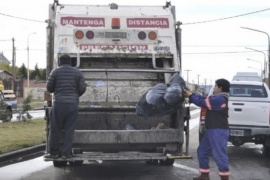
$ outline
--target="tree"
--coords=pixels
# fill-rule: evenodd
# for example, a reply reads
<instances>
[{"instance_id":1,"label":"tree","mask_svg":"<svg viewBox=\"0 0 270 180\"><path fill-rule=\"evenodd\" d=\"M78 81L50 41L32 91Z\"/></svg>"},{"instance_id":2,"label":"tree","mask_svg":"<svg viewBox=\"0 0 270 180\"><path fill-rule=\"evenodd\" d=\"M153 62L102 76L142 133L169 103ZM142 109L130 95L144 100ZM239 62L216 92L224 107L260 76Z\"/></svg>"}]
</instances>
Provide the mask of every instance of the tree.
<instances>
[{"instance_id":1,"label":"tree","mask_svg":"<svg viewBox=\"0 0 270 180\"><path fill-rule=\"evenodd\" d=\"M27 79L27 70L24 64L24 62L21 67L18 69L17 76L21 78Z\"/></svg>"},{"instance_id":2,"label":"tree","mask_svg":"<svg viewBox=\"0 0 270 180\"><path fill-rule=\"evenodd\" d=\"M46 69L40 69L40 77L41 75L40 79L42 80L46 80Z\"/></svg>"},{"instance_id":3,"label":"tree","mask_svg":"<svg viewBox=\"0 0 270 180\"><path fill-rule=\"evenodd\" d=\"M36 63L35 68L30 74L30 77L29 78L33 80L34 79L39 78L37 79L41 79L41 76L40 69L39 69L37 64Z\"/></svg>"},{"instance_id":4,"label":"tree","mask_svg":"<svg viewBox=\"0 0 270 180\"><path fill-rule=\"evenodd\" d=\"M30 104L32 100L32 96L31 94L27 96L25 100L24 98L23 104L19 111L19 115L17 117L18 120L21 121L19 120L25 121L30 120L32 117L29 113L28 111L32 109L31 105Z\"/></svg>"}]
</instances>

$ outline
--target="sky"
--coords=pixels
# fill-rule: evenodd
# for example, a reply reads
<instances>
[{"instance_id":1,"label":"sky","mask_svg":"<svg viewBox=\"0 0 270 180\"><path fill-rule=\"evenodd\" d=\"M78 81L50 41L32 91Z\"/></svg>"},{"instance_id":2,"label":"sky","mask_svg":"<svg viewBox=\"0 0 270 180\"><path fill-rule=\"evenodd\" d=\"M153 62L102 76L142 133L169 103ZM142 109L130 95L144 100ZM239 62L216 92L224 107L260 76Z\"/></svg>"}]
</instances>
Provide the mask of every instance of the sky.
<instances>
[{"instance_id":1,"label":"sky","mask_svg":"<svg viewBox=\"0 0 270 180\"><path fill-rule=\"evenodd\" d=\"M270 35L270 0L171 0L171 4L176 7L176 20L182 22L182 76L191 83L208 84L214 84L215 80L219 78L224 78L231 80L237 72L257 72L260 76L266 60L268 63L268 47L269 43L267 33ZM11 62L12 58L12 38L15 39L14 43L16 50L16 66L20 66L24 63L27 68L29 59L29 69L34 69L36 63L39 68L46 68L46 25L45 20L48 19L48 6L54 2L53 0L0 0L0 50ZM59 4L73 4L106 5L113 2L119 5L165 5L166 0L138 0L134 1L120 0L101 0L97 1L85 0L59 0ZM246 27L266 32L267 34L254 31L241 28ZM26 50L29 46L29 51Z\"/></svg>"}]
</instances>

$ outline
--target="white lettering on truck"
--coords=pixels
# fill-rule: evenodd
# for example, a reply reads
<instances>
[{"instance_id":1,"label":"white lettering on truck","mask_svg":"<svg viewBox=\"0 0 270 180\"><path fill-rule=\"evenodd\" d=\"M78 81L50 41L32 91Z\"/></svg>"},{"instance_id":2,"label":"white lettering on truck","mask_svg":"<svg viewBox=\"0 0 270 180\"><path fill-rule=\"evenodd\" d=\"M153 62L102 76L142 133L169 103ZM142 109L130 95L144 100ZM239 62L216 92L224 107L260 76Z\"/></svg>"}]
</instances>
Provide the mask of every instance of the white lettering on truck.
<instances>
[{"instance_id":1,"label":"white lettering on truck","mask_svg":"<svg viewBox=\"0 0 270 180\"><path fill-rule=\"evenodd\" d=\"M81 50L86 50L97 49L112 50L117 49L122 50L120 49L125 50L139 50L143 51L144 50L148 50L148 46L146 45L93 45L85 44L81 44L80 47Z\"/></svg>"},{"instance_id":2,"label":"white lettering on truck","mask_svg":"<svg viewBox=\"0 0 270 180\"><path fill-rule=\"evenodd\" d=\"M127 18L127 27L130 28L169 28L169 22L168 18Z\"/></svg>"},{"instance_id":3,"label":"white lettering on truck","mask_svg":"<svg viewBox=\"0 0 270 180\"><path fill-rule=\"evenodd\" d=\"M72 25L78 27L105 27L105 19L103 18L97 18L81 17L61 17L61 25L65 26L66 25Z\"/></svg>"}]
</instances>

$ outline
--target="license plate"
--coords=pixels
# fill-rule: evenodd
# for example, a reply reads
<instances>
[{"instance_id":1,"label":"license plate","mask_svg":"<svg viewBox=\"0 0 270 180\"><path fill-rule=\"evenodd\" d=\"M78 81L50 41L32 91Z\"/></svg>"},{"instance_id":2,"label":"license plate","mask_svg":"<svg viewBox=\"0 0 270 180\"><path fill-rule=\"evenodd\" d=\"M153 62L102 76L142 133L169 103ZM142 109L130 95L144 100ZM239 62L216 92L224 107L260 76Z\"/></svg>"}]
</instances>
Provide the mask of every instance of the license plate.
<instances>
[{"instance_id":1,"label":"license plate","mask_svg":"<svg viewBox=\"0 0 270 180\"><path fill-rule=\"evenodd\" d=\"M244 130L230 130L230 135L233 136L244 136Z\"/></svg>"},{"instance_id":2,"label":"license plate","mask_svg":"<svg viewBox=\"0 0 270 180\"><path fill-rule=\"evenodd\" d=\"M126 32L105 32L105 38L127 38L127 36Z\"/></svg>"}]
</instances>

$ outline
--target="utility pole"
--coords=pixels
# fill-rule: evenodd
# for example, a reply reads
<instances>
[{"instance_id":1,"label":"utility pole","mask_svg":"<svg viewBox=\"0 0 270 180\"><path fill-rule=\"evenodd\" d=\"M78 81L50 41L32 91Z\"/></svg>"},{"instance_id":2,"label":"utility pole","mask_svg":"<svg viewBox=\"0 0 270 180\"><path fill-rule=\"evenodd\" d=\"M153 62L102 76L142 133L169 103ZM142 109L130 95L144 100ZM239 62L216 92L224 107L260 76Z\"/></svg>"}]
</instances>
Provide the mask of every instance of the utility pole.
<instances>
[{"instance_id":1,"label":"utility pole","mask_svg":"<svg viewBox=\"0 0 270 180\"><path fill-rule=\"evenodd\" d=\"M27 87L29 87L29 70L30 72L29 67L29 40L30 36L36 34L36 32L32 32L34 33L30 33L27 37L27 59L28 65L27 78Z\"/></svg>"},{"instance_id":2,"label":"utility pole","mask_svg":"<svg viewBox=\"0 0 270 180\"><path fill-rule=\"evenodd\" d=\"M198 87L199 85L199 79L200 75L196 75L198 76Z\"/></svg>"},{"instance_id":3,"label":"utility pole","mask_svg":"<svg viewBox=\"0 0 270 180\"><path fill-rule=\"evenodd\" d=\"M12 72L13 80L17 79L16 78L15 65L15 44L14 46L15 43L14 42L15 40L13 36L12 41Z\"/></svg>"},{"instance_id":4,"label":"utility pole","mask_svg":"<svg viewBox=\"0 0 270 180\"><path fill-rule=\"evenodd\" d=\"M183 71L187 71L187 80L186 84L188 87L189 81L189 71L192 71L190 70L185 70Z\"/></svg>"},{"instance_id":5,"label":"utility pole","mask_svg":"<svg viewBox=\"0 0 270 180\"><path fill-rule=\"evenodd\" d=\"M205 85L205 90L206 92L206 87L207 79L206 78L204 79L205 83L204 81Z\"/></svg>"}]
</instances>

